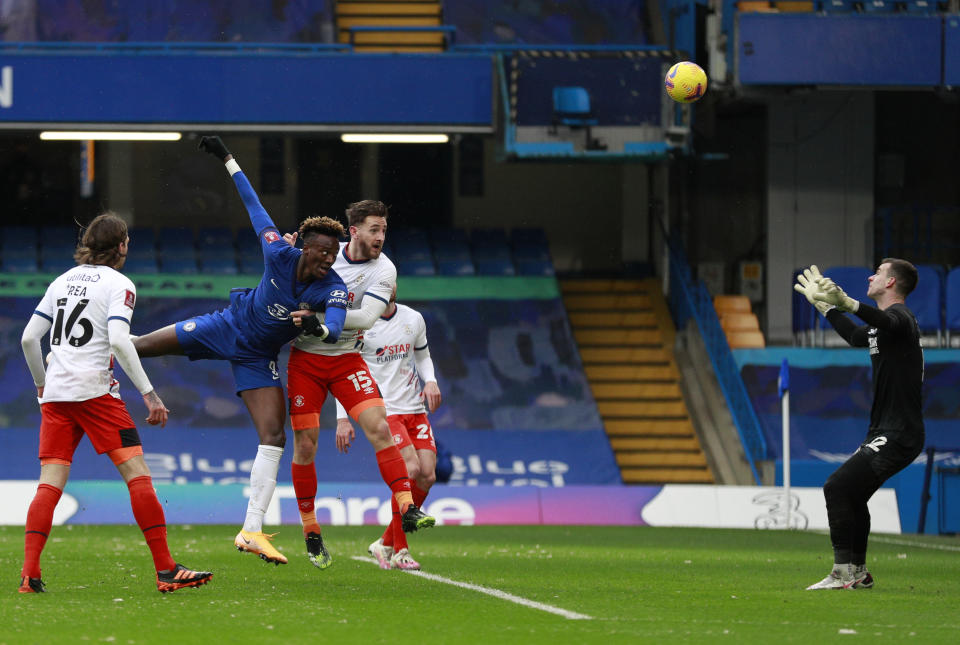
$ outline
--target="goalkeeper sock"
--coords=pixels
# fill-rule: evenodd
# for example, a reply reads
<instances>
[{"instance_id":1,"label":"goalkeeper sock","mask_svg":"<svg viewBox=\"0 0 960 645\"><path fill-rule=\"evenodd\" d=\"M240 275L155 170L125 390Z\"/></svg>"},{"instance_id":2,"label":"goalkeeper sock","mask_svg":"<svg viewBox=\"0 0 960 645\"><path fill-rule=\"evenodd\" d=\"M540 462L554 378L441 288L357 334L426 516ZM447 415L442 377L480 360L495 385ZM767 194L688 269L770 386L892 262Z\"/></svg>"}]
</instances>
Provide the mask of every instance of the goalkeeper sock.
<instances>
[{"instance_id":1,"label":"goalkeeper sock","mask_svg":"<svg viewBox=\"0 0 960 645\"><path fill-rule=\"evenodd\" d=\"M315 501L317 489L317 483L316 470L314 464L302 464L292 463L292 479L304 534L312 532L319 534L321 531L315 515Z\"/></svg>"}]
</instances>

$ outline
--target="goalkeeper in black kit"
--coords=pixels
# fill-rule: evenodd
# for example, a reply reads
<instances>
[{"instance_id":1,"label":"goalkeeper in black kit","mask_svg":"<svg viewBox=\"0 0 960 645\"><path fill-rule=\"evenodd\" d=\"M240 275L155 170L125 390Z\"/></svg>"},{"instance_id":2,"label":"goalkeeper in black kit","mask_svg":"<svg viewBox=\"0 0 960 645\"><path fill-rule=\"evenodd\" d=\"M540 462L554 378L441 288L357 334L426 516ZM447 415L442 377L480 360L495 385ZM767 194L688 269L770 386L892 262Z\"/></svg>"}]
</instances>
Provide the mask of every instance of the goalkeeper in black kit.
<instances>
[{"instance_id":1,"label":"goalkeeper in black kit","mask_svg":"<svg viewBox=\"0 0 960 645\"><path fill-rule=\"evenodd\" d=\"M918 280L917 268L902 259L886 258L869 279L867 296L877 303L875 308L851 298L830 279L822 276L815 265L803 271L794 288L824 315L840 336L852 346L869 348L873 374L873 398L868 435L856 452L827 479L824 489L831 539L834 551L834 567L826 578L810 586L807 590L872 588L875 580L865 566L870 523L867 502L886 480L913 462L923 449L925 437L921 403L924 362L918 325L915 317L905 304L905 297L914 290ZM865 325L858 326L842 313L853 313L864 321Z\"/></svg>"}]
</instances>

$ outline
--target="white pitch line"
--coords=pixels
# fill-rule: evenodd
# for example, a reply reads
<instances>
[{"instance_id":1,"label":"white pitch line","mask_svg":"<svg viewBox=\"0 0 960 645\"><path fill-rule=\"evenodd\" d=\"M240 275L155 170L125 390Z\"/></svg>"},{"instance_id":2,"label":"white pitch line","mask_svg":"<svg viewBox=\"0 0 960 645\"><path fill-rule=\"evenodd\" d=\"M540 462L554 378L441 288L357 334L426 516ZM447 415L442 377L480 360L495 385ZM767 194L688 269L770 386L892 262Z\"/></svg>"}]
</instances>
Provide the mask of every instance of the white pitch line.
<instances>
[{"instance_id":1,"label":"white pitch line","mask_svg":"<svg viewBox=\"0 0 960 645\"><path fill-rule=\"evenodd\" d=\"M945 544L931 544L898 539L888 538L880 536L870 536L869 540L872 542L878 542L897 545L946 551L951 551L960 552L960 546L949 545Z\"/></svg>"},{"instance_id":2,"label":"white pitch line","mask_svg":"<svg viewBox=\"0 0 960 645\"><path fill-rule=\"evenodd\" d=\"M407 569L406 573L431 580L478 592L521 605L558 615L571 620L592 620L591 616L570 611L521 597L496 589L454 580L433 574ZM360 556L351 556L353 560L377 564L376 559Z\"/></svg>"}]
</instances>

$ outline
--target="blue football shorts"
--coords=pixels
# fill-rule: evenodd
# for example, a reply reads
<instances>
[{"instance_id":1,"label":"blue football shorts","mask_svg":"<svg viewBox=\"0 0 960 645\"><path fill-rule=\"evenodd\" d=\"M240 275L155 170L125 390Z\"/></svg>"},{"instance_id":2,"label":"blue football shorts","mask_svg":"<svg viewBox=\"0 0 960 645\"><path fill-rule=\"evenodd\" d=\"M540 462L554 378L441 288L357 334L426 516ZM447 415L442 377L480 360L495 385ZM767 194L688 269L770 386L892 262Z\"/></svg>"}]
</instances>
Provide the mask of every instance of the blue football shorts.
<instances>
[{"instance_id":1,"label":"blue football shorts","mask_svg":"<svg viewBox=\"0 0 960 645\"><path fill-rule=\"evenodd\" d=\"M282 387L277 362L277 355L267 356L258 355L247 348L241 337L237 334L232 315L226 310L192 318L176 323L175 328L178 341L185 355L191 360L230 360L237 394L245 390L267 387Z\"/></svg>"}]
</instances>

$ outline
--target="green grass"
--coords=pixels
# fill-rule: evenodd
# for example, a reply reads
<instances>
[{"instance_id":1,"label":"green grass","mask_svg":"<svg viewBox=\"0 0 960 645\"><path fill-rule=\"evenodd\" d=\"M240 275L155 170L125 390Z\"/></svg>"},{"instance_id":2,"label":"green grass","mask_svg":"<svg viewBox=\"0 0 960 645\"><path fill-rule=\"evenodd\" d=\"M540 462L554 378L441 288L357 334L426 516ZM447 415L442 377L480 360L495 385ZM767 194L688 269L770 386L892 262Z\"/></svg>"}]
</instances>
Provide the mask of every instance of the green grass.
<instances>
[{"instance_id":1,"label":"green grass","mask_svg":"<svg viewBox=\"0 0 960 645\"><path fill-rule=\"evenodd\" d=\"M569 643L820 643L870 639L893 643L960 643L960 540L911 536L881 536L872 542L868 564L878 583L874 590L805 592L804 587L824 577L831 567L827 537L819 533L617 527L439 527L411 537L413 551L428 573L480 585L593 617L589 620L573 620L478 593L354 560L378 534L374 527L331 527L324 532L335 563L323 572L307 562L297 527L283 526L275 542L292 561L278 568L232 548L236 526L170 527L173 556L188 566L215 571L211 585L162 595L155 590L150 557L135 526L55 526L42 560L47 595L16 594L23 543L23 527L0 527L0 643L311 643L484 643L564 644Z\"/></svg>"}]
</instances>

